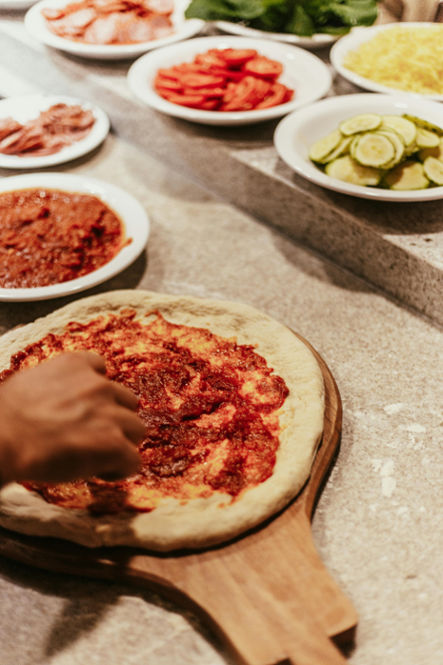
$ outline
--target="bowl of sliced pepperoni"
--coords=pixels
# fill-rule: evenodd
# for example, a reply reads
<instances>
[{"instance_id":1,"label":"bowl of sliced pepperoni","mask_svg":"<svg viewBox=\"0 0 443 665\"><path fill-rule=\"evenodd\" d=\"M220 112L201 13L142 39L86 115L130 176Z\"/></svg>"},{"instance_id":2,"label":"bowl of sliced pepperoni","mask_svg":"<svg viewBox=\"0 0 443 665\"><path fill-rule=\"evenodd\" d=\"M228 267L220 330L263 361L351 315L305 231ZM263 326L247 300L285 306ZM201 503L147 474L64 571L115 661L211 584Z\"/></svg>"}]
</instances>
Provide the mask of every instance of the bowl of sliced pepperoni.
<instances>
[{"instance_id":1,"label":"bowl of sliced pepperoni","mask_svg":"<svg viewBox=\"0 0 443 665\"><path fill-rule=\"evenodd\" d=\"M250 124L284 116L297 108L315 101L327 93L331 84L331 75L327 66L316 56L299 47L269 41L238 37L215 36L189 40L170 47L164 47L141 57L132 65L128 73L128 83L133 93L139 100L160 112L193 122L214 125L235 125Z\"/></svg>"}]
</instances>

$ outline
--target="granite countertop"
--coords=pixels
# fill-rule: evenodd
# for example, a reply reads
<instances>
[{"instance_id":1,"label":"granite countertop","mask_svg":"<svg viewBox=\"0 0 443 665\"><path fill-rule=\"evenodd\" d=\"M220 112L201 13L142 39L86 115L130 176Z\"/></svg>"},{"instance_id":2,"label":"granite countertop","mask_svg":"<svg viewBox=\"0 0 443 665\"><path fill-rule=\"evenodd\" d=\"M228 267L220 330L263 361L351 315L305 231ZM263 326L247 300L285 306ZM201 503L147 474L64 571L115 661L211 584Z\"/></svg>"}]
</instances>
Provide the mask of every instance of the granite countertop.
<instances>
[{"instance_id":1,"label":"granite countertop","mask_svg":"<svg viewBox=\"0 0 443 665\"><path fill-rule=\"evenodd\" d=\"M95 176L124 187L141 201L151 217L152 231L146 252L122 273L84 295L122 288L139 288L233 300L253 305L291 327L311 342L327 362L339 386L343 402L344 420L340 453L320 499L313 521L314 539L325 565L356 607L359 617L355 648L349 655L350 665L425 665L443 660L442 610L438 588L443 572L438 521L443 507L439 482L441 477L442 331L430 321L319 254L299 244L292 234L244 211L195 182L185 169L176 169L130 137L115 132L93 154L56 170ZM229 654L195 617L144 588L41 571L6 560L0 560L0 664L5 665L176 665L232 665ZM0 332L54 310L69 301L70 297L46 302L0 304Z\"/></svg>"},{"instance_id":2,"label":"granite countertop","mask_svg":"<svg viewBox=\"0 0 443 665\"><path fill-rule=\"evenodd\" d=\"M306 245L385 291L392 297L442 325L441 288L443 280L443 224L441 200L410 204L360 199L321 188L296 174L279 157L273 145L273 136L278 120L240 127L211 127L187 122L158 113L136 101L125 78L132 61L102 61L82 59L44 46L27 34L20 13L0 19L0 94L6 96L36 92L56 92L96 102L110 115L114 131L121 137L138 145L151 155L266 223L281 229L296 241ZM336 74L330 65L329 48L321 48L314 52L331 70L333 81L328 97L363 92Z\"/></svg>"}]
</instances>

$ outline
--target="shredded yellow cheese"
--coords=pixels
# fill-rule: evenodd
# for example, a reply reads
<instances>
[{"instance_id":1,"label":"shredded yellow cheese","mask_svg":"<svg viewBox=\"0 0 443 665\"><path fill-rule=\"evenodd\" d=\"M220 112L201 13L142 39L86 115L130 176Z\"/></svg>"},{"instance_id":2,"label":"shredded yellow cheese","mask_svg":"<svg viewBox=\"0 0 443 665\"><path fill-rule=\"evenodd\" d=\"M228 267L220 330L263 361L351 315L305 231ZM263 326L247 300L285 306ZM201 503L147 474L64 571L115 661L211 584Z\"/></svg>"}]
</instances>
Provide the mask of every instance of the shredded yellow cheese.
<instances>
[{"instance_id":1,"label":"shredded yellow cheese","mask_svg":"<svg viewBox=\"0 0 443 665\"><path fill-rule=\"evenodd\" d=\"M346 56L343 63L344 67L362 76L385 86L411 92L430 95L443 94L443 25L436 24L428 27L398 27L386 29L380 32L373 38L362 44L357 50L349 52Z\"/></svg>"}]
</instances>

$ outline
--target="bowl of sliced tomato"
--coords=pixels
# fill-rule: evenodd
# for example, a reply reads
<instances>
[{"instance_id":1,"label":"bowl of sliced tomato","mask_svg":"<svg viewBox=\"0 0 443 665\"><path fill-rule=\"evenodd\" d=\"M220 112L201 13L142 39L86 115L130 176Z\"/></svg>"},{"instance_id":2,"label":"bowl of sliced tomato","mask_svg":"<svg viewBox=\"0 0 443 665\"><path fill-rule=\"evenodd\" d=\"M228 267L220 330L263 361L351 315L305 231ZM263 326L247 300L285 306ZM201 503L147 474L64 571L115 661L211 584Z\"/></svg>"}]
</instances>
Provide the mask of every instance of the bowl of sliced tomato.
<instances>
[{"instance_id":1,"label":"bowl of sliced tomato","mask_svg":"<svg viewBox=\"0 0 443 665\"><path fill-rule=\"evenodd\" d=\"M193 122L215 125L235 125L250 124L284 116L299 107L317 100L327 93L331 84L331 75L327 66L316 56L298 47L262 40L237 37L215 36L190 40L143 55L133 64L128 73L128 84L135 96L144 103L160 112Z\"/></svg>"}]
</instances>

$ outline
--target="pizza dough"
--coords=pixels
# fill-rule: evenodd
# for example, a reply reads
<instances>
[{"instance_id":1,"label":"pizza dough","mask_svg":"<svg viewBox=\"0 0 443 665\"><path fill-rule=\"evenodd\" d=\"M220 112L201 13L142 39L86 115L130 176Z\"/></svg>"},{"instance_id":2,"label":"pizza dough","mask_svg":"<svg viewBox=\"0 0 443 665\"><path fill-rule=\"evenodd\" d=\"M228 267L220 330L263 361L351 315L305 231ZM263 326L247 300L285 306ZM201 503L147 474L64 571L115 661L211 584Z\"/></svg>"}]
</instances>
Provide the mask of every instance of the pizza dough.
<instances>
[{"instance_id":1,"label":"pizza dough","mask_svg":"<svg viewBox=\"0 0 443 665\"><path fill-rule=\"evenodd\" d=\"M169 322L209 329L212 333L227 338L234 338L238 344L251 344L288 386L289 394L279 412L280 442L273 474L268 479L243 493L233 501L230 495L218 491L206 498L195 498L185 502L166 496L155 509L146 513L123 512L96 516L85 510L64 508L47 502L39 495L13 482L0 491L0 525L30 535L64 538L89 547L122 545L135 546L161 551L209 546L232 538L257 525L284 507L299 491L307 479L322 432L324 412L324 391L321 370L311 351L286 327L254 308L238 303L201 299L142 291L124 290L81 299L43 318L6 334L0 340L0 371L9 366L11 355L50 333L59 334L70 320L85 323L103 313L116 313L129 306L142 316L149 311L158 309Z\"/></svg>"}]
</instances>

